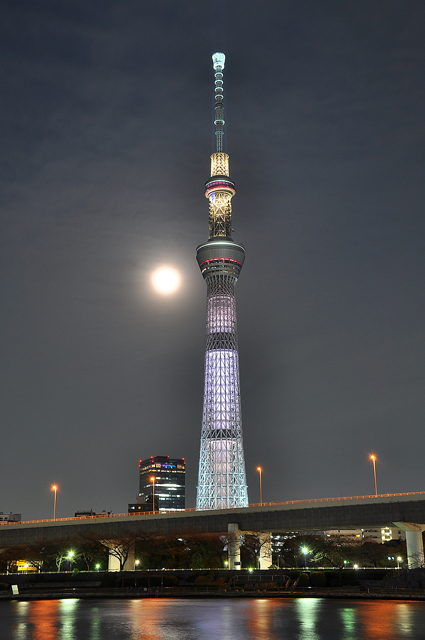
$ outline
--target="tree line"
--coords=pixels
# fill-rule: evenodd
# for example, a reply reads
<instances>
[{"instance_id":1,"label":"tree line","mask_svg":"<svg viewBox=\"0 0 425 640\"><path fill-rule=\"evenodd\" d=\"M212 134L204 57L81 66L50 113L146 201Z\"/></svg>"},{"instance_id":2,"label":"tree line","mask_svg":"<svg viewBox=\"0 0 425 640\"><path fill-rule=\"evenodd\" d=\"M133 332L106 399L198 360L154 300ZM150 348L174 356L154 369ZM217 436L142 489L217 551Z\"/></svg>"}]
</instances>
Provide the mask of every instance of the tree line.
<instances>
[{"instance_id":1,"label":"tree line","mask_svg":"<svg viewBox=\"0 0 425 640\"><path fill-rule=\"evenodd\" d=\"M25 562L28 570L46 571L82 571L107 570L109 553L117 559L121 571L134 552L135 564L128 569L188 569L225 568L228 558L229 535L197 532L166 534L140 532L136 534L129 532L118 537L104 537L91 533L66 538L56 541L39 541L33 544L6 548L0 551L0 573L17 572L18 562ZM406 559L406 547L403 541L392 541L381 544L368 539L352 539L308 533L289 533L272 536L271 555L267 556L263 548L267 541L264 536L245 532L240 539L241 567L246 568L258 568L261 551L273 568L333 567L338 568L356 565L369 567L396 566L400 561L396 558L402 558L402 564Z\"/></svg>"}]
</instances>

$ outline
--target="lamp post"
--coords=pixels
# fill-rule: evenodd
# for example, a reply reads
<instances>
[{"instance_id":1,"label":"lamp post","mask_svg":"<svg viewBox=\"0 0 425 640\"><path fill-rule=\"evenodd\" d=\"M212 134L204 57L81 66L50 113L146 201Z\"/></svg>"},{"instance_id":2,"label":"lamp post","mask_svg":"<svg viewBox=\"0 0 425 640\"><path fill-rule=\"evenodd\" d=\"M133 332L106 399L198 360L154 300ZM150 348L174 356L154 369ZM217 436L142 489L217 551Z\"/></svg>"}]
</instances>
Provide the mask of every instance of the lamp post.
<instances>
[{"instance_id":1,"label":"lamp post","mask_svg":"<svg viewBox=\"0 0 425 640\"><path fill-rule=\"evenodd\" d=\"M373 463L374 476L375 488L375 493L376 497L378 495L377 490L377 485L376 466L376 462L377 458L375 454L371 454L370 457Z\"/></svg>"},{"instance_id":2,"label":"lamp post","mask_svg":"<svg viewBox=\"0 0 425 640\"><path fill-rule=\"evenodd\" d=\"M305 569L306 567L306 559L309 552L308 548L304 546L302 549L302 553L304 554L304 559Z\"/></svg>"},{"instance_id":3,"label":"lamp post","mask_svg":"<svg viewBox=\"0 0 425 640\"><path fill-rule=\"evenodd\" d=\"M398 556L397 559L397 569L400 569L400 562L402 561L402 557Z\"/></svg>"},{"instance_id":4,"label":"lamp post","mask_svg":"<svg viewBox=\"0 0 425 640\"><path fill-rule=\"evenodd\" d=\"M72 568L72 565L73 561L74 553L73 551L69 551L67 558L69 562L70 570L71 572Z\"/></svg>"},{"instance_id":5,"label":"lamp post","mask_svg":"<svg viewBox=\"0 0 425 640\"><path fill-rule=\"evenodd\" d=\"M149 479L152 481L153 491L153 513L155 513L155 477L153 476Z\"/></svg>"},{"instance_id":6,"label":"lamp post","mask_svg":"<svg viewBox=\"0 0 425 640\"><path fill-rule=\"evenodd\" d=\"M56 508L57 492L58 488L57 485L52 485L51 490L54 491L54 510L53 519L56 520Z\"/></svg>"},{"instance_id":7,"label":"lamp post","mask_svg":"<svg viewBox=\"0 0 425 640\"><path fill-rule=\"evenodd\" d=\"M262 498L262 469L261 467L257 467L257 471L259 472L259 479L260 497L260 501L261 507L263 503Z\"/></svg>"}]
</instances>

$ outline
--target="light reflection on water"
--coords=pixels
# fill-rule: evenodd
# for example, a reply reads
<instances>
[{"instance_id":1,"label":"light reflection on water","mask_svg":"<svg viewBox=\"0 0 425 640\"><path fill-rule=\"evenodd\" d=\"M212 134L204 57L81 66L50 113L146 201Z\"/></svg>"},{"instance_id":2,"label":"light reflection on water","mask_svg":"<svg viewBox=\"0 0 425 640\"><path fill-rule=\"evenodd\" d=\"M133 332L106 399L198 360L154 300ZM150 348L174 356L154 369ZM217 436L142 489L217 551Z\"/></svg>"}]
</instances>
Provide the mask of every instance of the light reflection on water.
<instances>
[{"instance_id":1,"label":"light reflection on water","mask_svg":"<svg viewBox=\"0 0 425 640\"><path fill-rule=\"evenodd\" d=\"M321 599L303 599L305 598L295 600L297 618L300 630L299 637L303 640L320 640L321 637L318 632L318 622L319 614L323 604L325 601Z\"/></svg>"},{"instance_id":2,"label":"light reflection on water","mask_svg":"<svg viewBox=\"0 0 425 640\"><path fill-rule=\"evenodd\" d=\"M28 612L28 627L31 631L32 635L28 637L32 640L56 640L60 638L59 634L59 625L58 616L60 601L54 600L48 600L44 601L36 601L29 603Z\"/></svg>"},{"instance_id":3,"label":"light reflection on water","mask_svg":"<svg viewBox=\"0 0 425 640\"><path fill-rule=\"evenodd\" d=\"M286 599L157 599L110 600L70 600L20 602L16 601L0 602L0 640L245 640L423 640L425 636L425 603L401 601L349 601L312 598Z\"/></svg>"},{"instance_id":4,"label":"light reflection on water","mask_svg":"<svg viewBox=\"0 0 425 640\"><path fill-rule=\"evenodd\" d=\"M414 630L414 618L412 609L405 603L401 603L397 610L398 622L398 626L399 630L400 638L410 638ZM425 634L425 628L424 630L424 636Z\"/></svg>"},{"instance_id":5,"label":"light reflection on water","mask_svg":"<svg viewBox=\"0 0 425 640\"><path fill-rule=\"evenodd\" d=\"M342 621L342 625L343 629L341 637L341 640L351 640L352 638L356 638L356 617L357 619L356 609L351 606L344 606L339 610L339 614Z\"/></svg>"}]
</instances>

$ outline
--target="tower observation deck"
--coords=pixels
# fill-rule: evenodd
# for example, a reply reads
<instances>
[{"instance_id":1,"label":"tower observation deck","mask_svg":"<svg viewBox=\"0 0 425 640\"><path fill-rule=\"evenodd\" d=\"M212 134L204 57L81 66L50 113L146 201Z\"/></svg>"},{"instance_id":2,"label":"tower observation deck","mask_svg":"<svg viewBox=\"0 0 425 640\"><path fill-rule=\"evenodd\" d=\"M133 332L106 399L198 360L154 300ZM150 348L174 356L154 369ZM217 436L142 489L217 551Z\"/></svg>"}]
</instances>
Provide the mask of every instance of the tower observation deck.
<instances>
[{"instance_id":1,"label":"tower observation deck","mask_svg":"<svg viewBox=\"0 0 425 640\"><path fill-rule=\"evenodd\" d=\"M224 121L223 86L223 71L226 57L223 53L216 53L212 56L215 79L215 101L214 122L216 142L216 150L211 156L211 176L205 186L205 196L209 202L209 240L197 247L197 261L207 285L207 309L204 399L196 509L200 510L233 508L248 506L248 500L242 434L239 370L235 295L234 289L244 262L245 248L232 239L231 200L236 192L234 183L229 176L229 156L223 152Z\"/></svg>"}]
</instances>

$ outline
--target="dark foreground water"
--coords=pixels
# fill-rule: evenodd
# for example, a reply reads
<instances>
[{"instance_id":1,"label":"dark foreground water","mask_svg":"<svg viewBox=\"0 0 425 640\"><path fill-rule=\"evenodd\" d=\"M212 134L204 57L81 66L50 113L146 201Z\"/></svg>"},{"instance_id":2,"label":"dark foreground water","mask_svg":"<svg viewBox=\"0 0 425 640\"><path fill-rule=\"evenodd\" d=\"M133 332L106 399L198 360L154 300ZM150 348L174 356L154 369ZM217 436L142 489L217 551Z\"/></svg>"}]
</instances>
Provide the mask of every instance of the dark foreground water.
<instances>
[{"instance_id":1,"label":"dark foreground water","mask_svg":"<svg viewBox=\"0 0 425 640\"><path fill-rule=\"evenodd\" d=\"M310 598L302 599L203 600L199 599L87 600L63 600L20 602L14 601L0 602L0 640L238 640L376 640L425 639L425 603L402 601L341 601Z\"/></svg>"}]
</instances>

